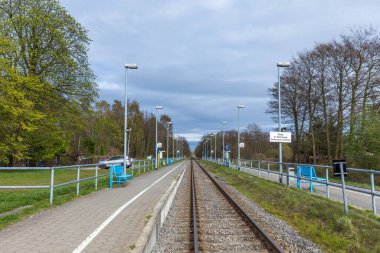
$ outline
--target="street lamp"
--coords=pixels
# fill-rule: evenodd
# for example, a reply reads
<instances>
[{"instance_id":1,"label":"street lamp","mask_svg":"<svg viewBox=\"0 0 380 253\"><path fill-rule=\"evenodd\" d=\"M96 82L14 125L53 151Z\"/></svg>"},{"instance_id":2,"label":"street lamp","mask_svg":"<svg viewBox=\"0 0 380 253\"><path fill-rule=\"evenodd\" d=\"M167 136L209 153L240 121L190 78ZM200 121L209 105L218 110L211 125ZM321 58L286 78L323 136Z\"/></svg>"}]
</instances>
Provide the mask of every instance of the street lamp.
<instances>
[{"instance_id":1,"label":"street lamp","mask_svg":"<svg viewBox=\"0 0 380 253\"><path fill-rule=\"evenodd\" d=\"M203 142L203 159L205 159L205 142Z\"/></svg>"},{"instance_id":2,"label":"street lamp","mask_svg":"<svg viewBox=\"0 0 380 253\"><path fill-rule=\"evenodd\" d=\"M169 133L170 127L172 124L172 122L166 122L166 125L165 125L167 132L167 146L166 144L167 148L167 161L166 163L168 166L169 162Z\"/></svg>"},{"instance_id":3,"label":"street lamp","mask_svg":"<svg viewBox=\"0 0 380 253\"><path fill-rule=\"evenodd\" d=\"M217 162L217 155L216 144L217 136L217 132L215 132L214 146L215 154L214 159L215 157L215 162Z\"/></svg>"},{"instance_id":4,"label":"street lamp","mask_svg":"<svg viewBox=\"0 0 380 253\"><path fill-rule=\"evenodd\" d=\"M222 146L223 144L222 148L223 156L223 161L221 162L225 163L225 152L224 148L225 150L224 135L224 124L226 124L229 122L224 121L222 123L221 121L222 127Z\"/></svg>"},{"instance_id":5,"label":"street lamp","mask_svg":"<svg viewBox=\"0 0 380 253\"><path fill-rule=\"evenodd\" d=\"M177 151L176 152L177 160L179 160L179 155L180 149L179 151L180 143L180 137L181 136L177 137Z\"/></svg>"},{"instance_id":6,"label":"street lamp","mask_svg":"<svg viewBox=\"0 0 380 253\"><path fill-rule=\"evenodd\" d=\"M155 128L155 170L157 170L158 166L158 155L157 157L158 149L158 144L157 127L157 111L161 109L163 109L163 107L161 106L156 106L155 109L156 109L155 112L156 123Z\"/></svg>"},{"instance_id":7,"label":"street lamp","mask_svg":"<svg viewBox=\"0 0 380 253\"><path fill-rule=\"evenodd\" d=\"M207 137L205 142L206 150L206 160L208 160L208 139Z\"/></svg>"},{"instance_id":8,"label":"street lamp","mask_svg":"<svg viewBox=\"0 0 380 253\"><path fill-rule=\"evenodd\" d=\"M281 93L280 72L280 68L286 68L290 66L290 62L279 62L277 63L278 71L278 131L281 132ZM282 144L283 143L279 142L279 170L280 174L279 177L279 182L282 183Z\"/></svg>"},{"instance_id":9,"label":"street lamp","mask_svg":"<svg viewBox=\"0 0 380 253\"><path fill-rule=\"evenodd\" d=\"M176 130L175 131L173 126L172 129L172 134L173 148L173 154L172 152L173 157L173 161L175 161L175 137L174 133Z\"/></svg>"},{"instance_id":10,"label":"street lamp","mask_svg":"<svg viewBox=\"0 0 380 253\"><path fill-rule=\"evenodd\" d=\"M137 64L125 64L125 101L124 108L125 106L124 121L124 148L123 159L124 157L123 168L124 174L126 174L126 170L127 152L127 117L128 113L127 94L127 81L128 73L127 75L128 69L138 69L138 68Z\"/></svg>"},{"instance_id":11,"label":"street lamp","mask_svg":"<svg viewBox=\"0 0 380 253\"><path fill-rule=\"evenodd\" d=\"M183 142L184 140L181 136L180 143L180 157L182 160L183 156Z\"/></svg>"},{"instance_id":12,"label":"street lamp","mask_svg":"<svg viewBox=\"0 0 380 253\"><path fill-rule=\"evenodd\" d=\"M237 106L238 110L238 170L240 170L240 131L239 127L240 115L240 109L245 108L245 105L239 105Z\"/></svg>"},{"instance_id":13,"label":"street lamp","mask_svg":"<svg viewBox=\"0 0 380 253\"><path fill-rule=\"evenodd\" d=\"M212 140L214 136L214 134L209 135L211 136L210 147L211 153L210 151L210 156L211 160L212 160L214 152L214 150L212 148ZM215 142L215 137L214 140Z\"/></svg>"}]
</instances>

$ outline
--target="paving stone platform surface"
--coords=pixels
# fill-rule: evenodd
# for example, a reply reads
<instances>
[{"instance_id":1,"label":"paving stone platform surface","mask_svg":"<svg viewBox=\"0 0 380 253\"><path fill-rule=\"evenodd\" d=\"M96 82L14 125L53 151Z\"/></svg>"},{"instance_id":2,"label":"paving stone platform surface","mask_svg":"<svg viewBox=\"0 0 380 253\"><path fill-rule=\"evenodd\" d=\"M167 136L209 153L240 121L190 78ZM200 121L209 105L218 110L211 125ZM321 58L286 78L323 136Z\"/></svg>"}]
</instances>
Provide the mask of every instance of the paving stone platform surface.
<instances>
[{"instance_id":1,"label":"paving stone platform surface","mask_svg":"<svg viewBox=\"0 0 380 253\"><path fill-rule=\"evenodd\" d=\"M126 186L118 187L111 189L105 189L77 199L55 208L49 209L19 222L5 229L0 231L0 252L73 252L83 241L118 209L175 167L178 167L128 206L114 219L84 248L82 252L123 252L130 251L134 246L156 204L176 177L189 165L187 160L140 176L128 182Z\"/></svg>"}]
</instances>

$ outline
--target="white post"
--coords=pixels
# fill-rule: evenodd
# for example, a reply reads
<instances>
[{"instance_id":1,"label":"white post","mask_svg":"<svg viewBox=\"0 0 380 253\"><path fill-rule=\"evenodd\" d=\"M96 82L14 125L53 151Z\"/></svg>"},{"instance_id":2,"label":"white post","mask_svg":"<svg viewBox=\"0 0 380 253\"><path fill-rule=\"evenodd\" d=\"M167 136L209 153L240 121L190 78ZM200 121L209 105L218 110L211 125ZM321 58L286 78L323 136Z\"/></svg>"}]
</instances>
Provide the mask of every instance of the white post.
<instances>
[{"instance_id":1,"label":"white post","mask_svg":"<svg viewBox=\"0 0 380 253\"><path fill-rule=\"evenodd\" d=\"M50 190L50 205L54 204L53 203L54 191L54 167L52 167L51 170L51 175Z\"/></svg>"},{"instance_id":2,"label":"white post","mask_svg":"<svg viewBox=\"0 0 380 253\"><path fill-rule=\"evenodd\" d=\"M340 171L342 183L343 198L344 204L344 211L347 216L348 213L348 206L346 192L345 181L343 167L343 163L341 162L339 163L340 167Z\"/></svg>"},{"instance_id":3,"label":"white post","mask_svg":"<svg viewBox=\"0 0 380 253\"><path fill-rule=\"evenodd\" d=\"M99 189L98 188L98 169L99 169L97 165L96 164L95 175L95 190Z\"/></svg>"},{"instance_id":4,"label":"white post","mask_svg":"<svg viewBox=\"0 0 380 253\"><path fill-rule=\"evenodd\" d=\"M216 144L217 136L217 132L215 132L215 137L214 146L215 162L217 162L217 155Z\"/></svg>"},{"instance_id":5,"label":"white post","mask_svg":"<svg viewBox=\"0 0 380 253\"><path fill-rule=\"evenodd\" d=\"M328 168L326 168L325 176L326 178L326 195L327 199L330 199L330 194L329 187L328 183L329 185L329 177Z\"/></svg>"},{"instance_id":6,"label":"white post","mask_svg":"<svg viewBox=\"0 0 380 253\"><path fill-rule=\"evenodd\" d=\"M157 130L157 107L156 110L156 120L155 124L156 122L155 127L155 170L157 170L158 166L158 149L157 144L158 146L157 141L158 143Z\"/></svg>"},{"instance_id":7,"label":"white post","mask_svg":"<svg viewBox=\"0 0 380 253\"><path fill-rule=\"evenodd\" d=\"M374 173L372 171L370 175L371 179L371 188L372 204L372 210L374 215L376 215L376 196L374 195L375 191L374 177Z\"/></svg>"},{"instance_id":8,"label":"white post","mask_svg":"<svg viewBox=\"0 0 380 253\"><path fill-rule=\"evenodd\" d=\"M259 159L258 164L258 175L260 178L261 166L261 162ZM252 166L251 165L251 167L252 167Z\"/></svg>"},{"instance_id":9,"label":"white post","mask_svg":"<svg viewBox=\"0 0 380 253\"><path fill-rule=\"evenodd\" d=\"M280 72L280 68L283 67L289 67L291 63L287 62L279 62L277 63L278 71L278 131L281 132L281 87ZM282 183L282 144L283 143L279 142L279 176L280 174L279 182Z\"/></svg>"},{"instance_id":10,"label":"white post","mask_svg":"<svg viewBox=\"0 0 380 253\"><path fill-rule=\"evenodd\" d=\"M278 67L278 131L281 132L281 93L280 76L280 67ZM283 143L279 142L279 151L278 149L279 155L279 174L280 172L279 182L282 183L282 144Z\"/></svg>"},{"instance_id":11,"label":"white post","mask_svg":"<svg viewBox=\"0 0 380 253\"><path fill-rule=\"evenodd\" d=\"M123 166L124 174L126 174L126 168L127 144L127 121L128 109L127 92L127 75L128 77L127 70L129 68L126 68L125 71L125 101L124 105L125 109L124 118L124 150L123 157L124 161L123 162Z\"/></svg>"},{"instance_id":12,"label":"white post","mask_svg":"<svg viewBox=\"0 0 380 253\"><path fill-rule=\"evenodd\" d=\"M77 195L79 195L80 181L79 183L80 177L80 166L78 166L77 169Z\"/></svg>"}]
</instances>

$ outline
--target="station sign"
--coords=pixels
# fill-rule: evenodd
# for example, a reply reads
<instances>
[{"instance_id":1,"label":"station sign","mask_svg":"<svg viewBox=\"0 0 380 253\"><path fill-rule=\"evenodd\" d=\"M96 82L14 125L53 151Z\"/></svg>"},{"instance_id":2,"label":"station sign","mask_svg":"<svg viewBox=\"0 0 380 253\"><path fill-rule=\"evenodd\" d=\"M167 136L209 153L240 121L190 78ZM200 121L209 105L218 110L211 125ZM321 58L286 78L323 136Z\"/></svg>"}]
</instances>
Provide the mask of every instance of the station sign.
<instances>
[{"instance_id":1,"label":"station sign","mask_svg":"<svg viewBox=\"0 0 380 253\"><path fill-rule=\"evenodd\" d=\"M291 143L291 132L270 132L270 142L281 143Z\"/></svg>"},{"instance_id":2,"label":"station sign","mask_svg":"<svg viewBox=\"0 0 380 253\"><path fill-rule=\"evenodd\" d=\"M245 147L245 144L244 143L240 143L240 146L238 147L243 148Z\"/></svg>"}]
</instances>

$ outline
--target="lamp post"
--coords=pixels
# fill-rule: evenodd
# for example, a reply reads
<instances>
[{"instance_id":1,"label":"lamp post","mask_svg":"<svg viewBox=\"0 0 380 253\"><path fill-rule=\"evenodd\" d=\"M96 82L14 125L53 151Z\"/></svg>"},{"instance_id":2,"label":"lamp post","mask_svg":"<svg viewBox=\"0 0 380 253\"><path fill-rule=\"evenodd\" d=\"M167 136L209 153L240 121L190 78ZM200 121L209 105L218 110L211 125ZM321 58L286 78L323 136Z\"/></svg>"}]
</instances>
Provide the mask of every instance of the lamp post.
<instances>
[{"instance_id":1,"label":"lamp post","mask_svg":"<svg viewBox=\"0 0 380 253\"><path fill-rule=\"evenodd\" d=\"M124 119L124 148L123 159L124 157L123 168L124 174L126 174L126 169L127 151L127 117L128 113L127 94L127 81L128 73L127 75L128 69L138 69L138 68L137 64L125 64L125 101L124 108L125 106Z\"/></svg>"},{"instance_id":2,"label":"lamp post","mask_svg":"<svg viewBox=\"0 0 380 253\"><path fill-rule=\"evenodd\" d=\"M279 62L277 63L278 71L278 131L281 132L281 93L280 72L280 68L286 68L290 66L290 63L288 62ZM283 143L279 142L279 170L280 174L279 177L279 182L282 183L282 144Z\"/></svg>"},{"instance_id":3,"label":"lamp post","mask_svg":"<svg viewBox=\"0 0 380 253\"><path fill-rule=\"evenodd\" d=\"M208 140L206 137L205 147L206 145L206 160L208 160Z\"/></svg>"},{"instance_id":4,"label":"lamp post","mask_svg":"<svg viewBox=\"0 0 380 253\"><path fill-rule=\"evenodd\" d=\"M182 160L183 156L183 138L181 138L180 141L180 157Z\"/></svg>"},{"instance_id":5,"label":"lamp post","mask_svg":"<svg viewBox=\"0 0 380 253\"><path fill-rule=\"evenodd\" d=\"M202 144L202 161L204 158L204 141Z\"/></svg>"},{"instance_id":6,"label":"lamp post","mask_svg":"<svg viewBox=\"0 0 380 253\"><path fill-rule=\"evenodd\" d=\"M228 124L226 123L228 122L225 121L221 122L222 126L222 146L223 144L222 149L223 155L222 153L223 159L222 163L223 162L224 164L225 160L225 152L224 148L225 150L224 135L224 124Z\"/></svg>"},{"instance_id":7,"label":"lamp post","mask_svg":"<svg viewBox=\"0 0 380 253\"><path fill-rule=\"evenodd\" d=\"M210 152L211 150L210 155L211 160L212 160L214 152L213 148L212 150L213 146L212 148L213 140L212 142L214 135L214 134L209 135L211 136L210 139L211 137L210 146ZM215 137L214 140L215 142Z\"/></svg>"},{"instance_id":8,"label":"lamp post","mask_svg":"<svg viewBox=\"0 0 380 253\"><path fill-rule=\"evenodd\" d=\"M168 166L169 162L169 133L170 127L172 124L172 122L166 122L166 125L165 125L167 132L167 145L166 143L167 155L166 163Z\"/></svg>"},{"instance_id":9,"label":"lamp post","mask_svg":"<svg viewBox=\"0 0 380 253\"><path fill-rule=\"evenodd\" d=\"M216 163L216 152L217 154L216 149L216 139L218 132L215 132L214 146L214 151L215 149L214 157Z\"/></svg>"},{"instance_id":10,"label":"lamp post","mask_svg":"<svg viewBox=\"0 0 380 253\"><path fill-rule=\"evenodd\" d=\"M175 131L172 126L172 134L173 148L173 152L172 153L173 157L173 161L175 161L175 137L174 133Z\"/></svg>"},{"instance_id":11,"label":"lamp post","mask_svg":"<svg viewBox=\"0 0 380 253\"><path fill-rule=\"evenodd\" d=\"M245 108L245 105L239 105L237 106L238 110L238 170L240 170L240 164L241 166L240 161L240 131L239 127L241 126L239 126L240 122L239 124L240 118L240 109Z\"/></svg>"},{"instance_id":12,"label":"lamp post","mask_svg":"<svg viewBox=\"0 0 380 253\"><path fill-rule=\"evenodd\" d=\"M163 107L161 106L157 106L156 105L155 110L156 108L155 113L156 122L155 127L155 170L159 169L158 168L158 155L157 157L158 149L158 143L157 126L157 111L161 109L163 109Z\"/></svg>"},{"instance_id":13,"label":"lamp post","mask_svg":"<svg viewBox=\"0 0 380 253\"><path fill-rule=\"evenodd\" d=\"M216 163L217 161L217 155L216 144L217 136L217 132L215 132L214 146L215 156L214 157Z\"/></svg>"},{"instance_id":14,"label":"lamp post","mask_svg":"<svg viewBox=\"0 0 380 253\"><path fill-rule=\"evenodd\" d=\"M176 152L177 160L179 160L179 146L180 140L179 142L180 137L177 137L177 151Z\"/></svg>"}]
</instances>

